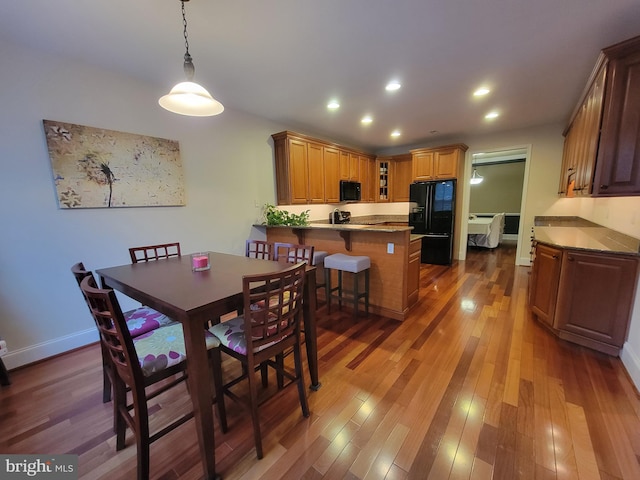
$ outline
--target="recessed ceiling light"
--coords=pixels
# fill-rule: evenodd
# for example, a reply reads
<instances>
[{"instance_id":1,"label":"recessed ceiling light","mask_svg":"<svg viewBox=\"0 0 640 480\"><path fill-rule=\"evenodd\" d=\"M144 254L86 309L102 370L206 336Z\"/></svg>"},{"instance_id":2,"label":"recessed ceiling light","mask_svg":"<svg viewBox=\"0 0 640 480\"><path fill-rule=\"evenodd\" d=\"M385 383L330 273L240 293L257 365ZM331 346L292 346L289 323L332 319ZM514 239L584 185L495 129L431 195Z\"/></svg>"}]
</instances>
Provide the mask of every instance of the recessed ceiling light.
<instances>
[{"instance_id":1,"label":"recessed ceiling light","mask_svg":"<svg viewBox=\"0 0 640 480\"><path fill-rule=\"evenodd\" d=\"M491 92L490 91L488 88L484 87L480 87L472 94L475 96L482 96L486 95Z\"/></svg>"},{"instance_id":2,"label":"recessed ceiling light","mask_svg":"<svg viewBox=\"0 0 640 480\"><path fill-rule=\"evenodd\" d=\"M395 91L401 88L401 84L398 81L394 80L393 80L386 85L385 89L388 91Z\"/></svg>"},{"instance_id":3,"label":"recessed ceiling light","mask_svg":"<svg viewBox=\"0 0 640 480\"><path fill-rule=\"evenodd\" d=\"M336 100L332 100L327 104L327 108L331 110L335 110L339 108L340 106L339 102Z\"/></svg>"},{"instance_id":4,"label":"recessed ceiling light","mask_svg":"<svg viewBox=\"0 0 640 480\"><path fill-rule=\"evenodd\" d=\"M499 113L495 111L492 111L485 115L485 119L494 119L498 117L499 115Z\"/></svg>"},{"instance_id":5,"label":"recessed ceiling light","mask_svg":"<svg viewBox=\"0 0 640 480\"><path fill-rule=\"evenodd\" d=\"M394 130L391 134L391 137L399 137L401 134L402 133L398 130Z\"/></svg>"},{"instance_id":6,"label":"recessed ceiling light","mask_svg":"<svg viewBox=\"0 0 640 480\"><path fill-rule=\"evenodd\" d=\"M361 123L364 124L368 124L372 123L373 120L371 116L370 115L366 115L361 119Z\"/></svg>"}]
</instances>

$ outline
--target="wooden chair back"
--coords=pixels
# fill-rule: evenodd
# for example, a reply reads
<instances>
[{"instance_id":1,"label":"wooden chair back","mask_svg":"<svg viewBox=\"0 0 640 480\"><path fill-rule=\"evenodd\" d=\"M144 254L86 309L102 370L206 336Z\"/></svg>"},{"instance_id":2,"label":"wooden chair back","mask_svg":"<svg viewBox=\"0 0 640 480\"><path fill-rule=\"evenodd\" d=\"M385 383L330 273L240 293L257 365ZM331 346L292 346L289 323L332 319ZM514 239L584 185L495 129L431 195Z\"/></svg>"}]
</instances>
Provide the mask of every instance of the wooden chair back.
<instances>
[{"instance_id":1,"label":"wooden chair back","mask_svg":"<svg viewBox=\"0 0 640 480\"><path fill-rule=\"evenodd\" d=\"M132 338L114 291L110 289L101 289L96 285L95 278L91 275L85 277L81 282L80 286L99 331L110 360L120 378L133 389L134 385L145 385L144 376L140 367Z\"/></svg>"},{"instance_id":2,"label":"wooden chair back","mask_svg":"<svg viewBox=\"0 0 640 480\"><path fill-rule=\"evenodd\" d=\"M312 265L313 262L314 246L280 242L276 242L274 245L274 260L287 263L294 263L307 262L308 265Z\"/></svg>"},{"instance_id":3,"label":"wooden chair back","mask_svg":"<svg viewBox=\"0 0 640 480\"><path fill-rule=\"evenodd\" d=\"M243 277L243 284L245 335L247 343L247 356L255 355L269 347L267 357L271 357L276 353L284 350L285 346L279 345L289 339L294 340L299 333L306 265L302 264L297 264L283 271L267 274L248 275Z\"/></svg>"},{"instance_id":4,"label":"wooden chair back","mask_svg":"<svg viewBox=\"0 0 640 480\"><path fill-rule=\"evenodd\" d=\"M246 242L246 246L245 253L246 257L259 259L270 260L274 260L274 245L270 242L260 240L248 239Z\"/></svg>"},{"instance_id":5,"label":"wooden chair back","mask_svg":"<svg viewBox=\"0 0 640 480\"><path fill-rule=\"evenodd\" d=\"M180 242L170 243L136 247L129 248L130 257L133 264L143 262L151 261L173 257L181 256Z\"/></svg>"}]
</instances>

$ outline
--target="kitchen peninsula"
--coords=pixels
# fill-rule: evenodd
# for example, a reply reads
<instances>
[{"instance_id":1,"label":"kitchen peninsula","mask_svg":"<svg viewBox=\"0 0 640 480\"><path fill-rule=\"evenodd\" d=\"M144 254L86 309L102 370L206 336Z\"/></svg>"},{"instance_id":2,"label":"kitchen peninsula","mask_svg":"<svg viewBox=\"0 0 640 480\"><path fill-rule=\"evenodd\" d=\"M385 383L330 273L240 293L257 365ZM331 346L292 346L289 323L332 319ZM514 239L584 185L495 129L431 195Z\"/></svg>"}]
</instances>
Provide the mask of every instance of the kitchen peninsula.
<instances>
[{"instance_id":1,"label":"kitchen peninsula","mask_svg":"<svg viewBox=\"0 0 640 480\"><path fill-rule=\"evenodd\" d=\"M317 251L326 251L330 254L341 253L352 255L365 255L371 258L370 285L370 312L403 321L410 308L417 302L420 270L421 235L412 235L412 229L403 222L395 222L388 219L367 217L366 219L353 219L351 223L343 224L332 224L327 221L311 223L305 226L255 226L266 229L267 241L272 242L284 242L313 245Z\"/></svg>"}]
</instances>

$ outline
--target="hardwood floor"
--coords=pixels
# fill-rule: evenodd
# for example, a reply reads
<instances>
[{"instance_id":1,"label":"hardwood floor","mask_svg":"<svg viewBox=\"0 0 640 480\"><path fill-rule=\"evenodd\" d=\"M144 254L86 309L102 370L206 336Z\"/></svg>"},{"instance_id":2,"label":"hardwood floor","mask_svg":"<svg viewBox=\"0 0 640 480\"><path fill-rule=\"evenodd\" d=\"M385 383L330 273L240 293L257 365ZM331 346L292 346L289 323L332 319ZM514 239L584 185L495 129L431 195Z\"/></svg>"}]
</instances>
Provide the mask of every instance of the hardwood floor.
<instances>
[{"instance_id":1,"label":"hardwood floor","mask_svg":"<svg viewBox=\"0 0 640 480\"><path fill-rule=\"evenodd\" d=\"M530 316L526 299L529 267L514 267L515 247L501 247L495 251L471 250L466 261L449 267L422 265L420 303L403 323L376 316L354 320L348 309L328 315L320 308L318 332L321 390L309 392L310 418L303 419L295 390L262 408L265 459L256 460L250 419L228 399L229 432L223 435L216 424L216 462L224 479L387 479L640 479L640 398L619 360L554 338ZM136 453L130 438L128 447L116 454L111 404L101 404L101 365L99 348L95 345L12 372L12 386L0 387L0 451L4 453L78 453L80 479L135 479ZM192 421L151 445L151 470L153 479L198 479L203 475ZM191 404L185 389L177 388L177 393L161 396L154 402L152 427ZM231 362L225 362L225 369L236 368Z\"/></svg>"}]
</instances>

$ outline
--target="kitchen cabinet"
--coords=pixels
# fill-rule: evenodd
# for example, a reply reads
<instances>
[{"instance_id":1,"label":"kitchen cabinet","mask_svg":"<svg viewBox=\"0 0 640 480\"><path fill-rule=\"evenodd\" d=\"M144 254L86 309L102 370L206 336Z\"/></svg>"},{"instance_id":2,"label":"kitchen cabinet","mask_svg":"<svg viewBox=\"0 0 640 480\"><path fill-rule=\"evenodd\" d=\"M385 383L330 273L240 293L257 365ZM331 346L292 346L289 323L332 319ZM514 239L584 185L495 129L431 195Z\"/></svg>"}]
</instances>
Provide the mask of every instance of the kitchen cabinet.
<instances>
[{"instance_id":1,"label":"kitchen cabinet","mask_svg":"<svg viewBox=\"0 0 640 480\"><path fill-rule=\"evenodd\" d=\"M602 63L596 72L594 79L587 92L585 99L576 112L572 123L565 132L565 142L559 192L569 197L580 195L587 195L591 194L593 175L596 159L599 135L602 116L602 109L606 69Z\"/></svg>"},{"instance_id":2,"label":"kitchen cabinet","mask_svg":"<svg viewBox=\"0 0 640 480\"><path fill-rule=\"evenodd\" d=\"M378 157L377 162L378 168L378 172L379 184L376 199L377 202L389 202L391 198L390 193L390 174L392 162L389 157Z\"/></svg>"},{"instance_id":3,"label":"kitchen cabinet","mask_svg":"<svg viewBox=\"0 0 640 480\"><path fill-rule=\"evenodd\" d=\"M553 327L557 293L559 283L562 258L562 250L541 244L537 244L534 248L534 257L532 266L531 281L529 292L529 302L532 312L542 321L548 326Z\"/></svg>"},{"instance_id":4,"label":"kitchen cabinet","mask_svg":"<svg viewBox=\"0 0 640 480\"><path fill-rule=\"evenodd\" d=\"M391 201L396 202L409 202L409 187L412 182L412 154L405 154L403 155L397 155L392 157L391 192Z\"/></svg>"},{"instance_id":5,"label":"kitchen cabinet","mask_svg":"<svg viewBox=\"0 0 640 480\"><path fill-rule=\"evenodd\" d=\"M572 114L569 125L566 130L559 193L570 197L575 195L614 196L640 195L640 36L603 49L593 70L579 104Z\"/></svg>"},{"instance_id":6,"label":"kitchen cabinet","mask_svg":"<svg viewBox=\"0 0 640 480\"><path fill-rule=\"evenodd\" d=\"M376 198L377 187L379 183L379 178L377 172L375 157L363 156L359 156L360 164L360 177L362 197L361 202L374 202Z\"/></svg>"},{"instance_id":7,"label":"kitchen cabinet","mask_svg":"<svg viewBox=\"0 0 640 480\"><path fill-rule=\"evenodd\" d=\"M363 190L363 201L373 202L375 198L375 186L377 182L375 157L345 148L335 144L292 132L285 131L271 135L274 143L277 197L277 205L339 203L339 183L341 179L347 180L364 181Z\"/></svg>"},{"instance_id":8,"label":"kitchen cabinet","mask_svg":"<svg viewBox=\"0 0 640 480\"><path fill-rule=\"evenodd\" d=\"M326 203L339 203L340 199L339 183L340 179L340 151L336 148L324 146L323 148L324 166L324 171L325 193Z\"/></svg>"},{"instance_id":9,"label":"kitchen cabinet","mask_svg":"<svg viewBox=\"0 0 640 480\"><path fill-rule=\"evenodd\" d=\"M454 179L458 177L458 168L463 165L464 157L464 153L468 147L463 144L457 144L455 145L449 145L436 148L427 148L411 150L412 162L413 181L425 181L445 179Z\"/></svg>"},{"instance_id":10,"label":"kitchen cabinet","mask_svg":"<svg viewBox=\"0 0 640 480\"><path fill-rule=\"evenodd\" d=\"M625 255L586 251L567 248L561 249L538 243L534 247L534 261L532 270L529 301L532 313L558 336L566 340L612 355L617 356L625 341L630 320L638 272L638 257Z\"/></svg>"}]
</instances>

